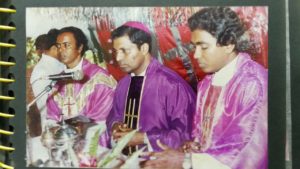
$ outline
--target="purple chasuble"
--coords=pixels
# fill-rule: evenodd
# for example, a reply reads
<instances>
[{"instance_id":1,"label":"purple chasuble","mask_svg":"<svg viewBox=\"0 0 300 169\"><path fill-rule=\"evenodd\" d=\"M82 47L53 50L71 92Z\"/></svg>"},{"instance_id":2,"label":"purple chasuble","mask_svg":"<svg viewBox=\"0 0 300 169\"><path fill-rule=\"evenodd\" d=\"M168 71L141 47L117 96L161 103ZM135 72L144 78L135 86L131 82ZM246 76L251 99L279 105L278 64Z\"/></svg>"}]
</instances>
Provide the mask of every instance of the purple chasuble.
<instances>
[{"instance_id":1,"label":"purple chasuble","mask_svg":"<svg viewBox=\"0 0 300 169\"><path fill-rule=\"evenodd\" d=\"M161 149L157 146L156 141L158 139L163 143L173 148L177 148L182 145L183 142L191 139L192 119L195 109L195 94L191 87L180 77L176 73L159 63L156 59L152 58L151 62L146 71L143 87L141 93L139 117L137 125L141 132L145 132L154 151L160 151ZM107 122L108 132L111 133L111 128L114 122L124 122L125 105L127 101L129 87L131 80L131 76L129 75L120 80L117 86L113 104L112 112L108 115Z\"/></svg>"},{"instance_id":2,"label":"purple chasuble","mask_svg":"<svg viewBox=\"0 0 300 169\"><path fill-rule=\"evenodd\" d=\"M232 169L267 169L268 137L267 126L268 122L267 118L268 108L267 82L268 78L268 73L266 69L251 59L249 55L245 53L239 53L237 63L237 68L232 78L222 89L215 104L213 120L209 130L209 134L206 138L206 140L201 141L201 136L206 135L202 122L206 120L204 119L207 108L206 101L211 93L208 92L212 84L212 75L207 75L198 85L197 104L196 113L194 117L193 137L198 139L201 143L205 142L200 152L197 153L208 155L213 158Z\"/></svg>"},{"instance_id":3,"label":"purple chasuble","mask_svg":"<svg viewBox=\"0 0 300 169\"><path fill-rule=\"evenodd\" d=\"M91 64L88 60L83 59L82 70L84 74L84 78L79 81L58 81L54 88L53 94L48 96L47 103L47 118L57 121L60 121L61 117L61 113L65 113L66 119L75 117L80 115L88 118L95 122L104 121L108 115L112 107L113 98L115 89L116 81L111 77L107 71L95 64ZM107 146L107 137L102 136L100 142L102 146Z\"/></svg>"}]
</instances>

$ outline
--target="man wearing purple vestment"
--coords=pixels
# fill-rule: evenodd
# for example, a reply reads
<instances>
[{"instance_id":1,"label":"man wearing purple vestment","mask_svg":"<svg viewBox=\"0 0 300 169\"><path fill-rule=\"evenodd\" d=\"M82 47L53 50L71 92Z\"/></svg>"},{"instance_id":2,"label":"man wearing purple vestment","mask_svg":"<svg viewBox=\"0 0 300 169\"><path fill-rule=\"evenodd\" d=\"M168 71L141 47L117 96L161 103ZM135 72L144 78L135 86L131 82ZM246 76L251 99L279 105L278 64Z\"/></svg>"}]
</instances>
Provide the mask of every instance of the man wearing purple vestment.
<instances>
[{"instance_id":1,"label":"man wearing purple vestment","mask_svg":"<svg viewBox=\"0 0 300 169\"><path fill-rule=\"evenodd\" d=\"M47 119L57 122L61 121L63 114L64 120L83 116L96 123L104 122L111 109L116 82L109 74L107 71L94 64L92 64L82 57L87 49L87 39L82 31L75 27L66 27L61 29L57 38L57 42L56 44L58 48L61 60L68 68L63 71L66 73L78 71L82 71L84 76L82 80L66 80L58 81L54 87L54 92L48 97L47 104ZM101 135L100 142L102 146L107 146L107 136Z\"/></svg>"},{"instance_id":2,"label":"man wearing purple vestment","mask_svg":"<svg viewBox=\"0 0 300 169\"><path fill-rule=\"evenodd\" d=\"M112 111L107 120L107 125L109 132L112 136L112 140L116 141L133 129L138 129L137 133L129 143L127 148L122 152L125 154L131 154L142 146L147 144L148 150L159 151L160 149L156 143L157 139L163 140L170 147L177 148L185 141L191 139L192 119L195 106L195 95L191 87L181 78L174 72L161 64L154 58L150 55L151 47L151 35L149 30L146 26L139 22L130 21L119 27L112 32L112 39L117 61L122 70L129 73L127 76L120 80L117 86Z\"/></svg>"},{"instance_id":3,"label":"man wearing purple vestment","mask_svg":"<svg viewBox=\"0 0 300 169\"><path fill-rule=\"evenodd\" d=\"M244 53L250 49L250 44L246 36L244 27L237 14L229 8L225 7L215 7L213 8L204 8L190 17L188 21L191 32L191 42L195 50L194 56L202 70L208 74L203 80L198 83L197 101L192 134L193 138L193 142L187 142L183 147L183 151L173 150L168 147L160 140L160 147L166 150L161 153L155 153L151 155L157 159L147 161L144 168L183 168L204 169L267 169L267 143L268 139L267 124L267 103L268 99L267 92L267 83L268 75L266 69L251 59L248 53Z\"/></svg>"}]
</instances>

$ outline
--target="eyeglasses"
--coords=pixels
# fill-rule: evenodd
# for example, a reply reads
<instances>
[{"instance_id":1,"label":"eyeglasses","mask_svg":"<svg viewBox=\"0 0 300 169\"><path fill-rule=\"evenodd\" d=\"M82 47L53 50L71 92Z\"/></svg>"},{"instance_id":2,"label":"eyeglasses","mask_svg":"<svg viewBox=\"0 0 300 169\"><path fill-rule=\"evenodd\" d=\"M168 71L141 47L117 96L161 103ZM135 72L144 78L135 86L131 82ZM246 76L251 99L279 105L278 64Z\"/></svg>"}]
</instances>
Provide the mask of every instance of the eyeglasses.
<instances>
[{"instance_id":1,"label":"eyeglasses","mask_svg":"<svg viewBox=\"0 0 300 169\"><path fill-rule=\"evenodd\" d=\"M63 46L64 49L68 49L72 48L72 44L68 42L64 42L62 43L57 43L55 44L58 49L61 49Z\"/></svg>"}]
</instances>

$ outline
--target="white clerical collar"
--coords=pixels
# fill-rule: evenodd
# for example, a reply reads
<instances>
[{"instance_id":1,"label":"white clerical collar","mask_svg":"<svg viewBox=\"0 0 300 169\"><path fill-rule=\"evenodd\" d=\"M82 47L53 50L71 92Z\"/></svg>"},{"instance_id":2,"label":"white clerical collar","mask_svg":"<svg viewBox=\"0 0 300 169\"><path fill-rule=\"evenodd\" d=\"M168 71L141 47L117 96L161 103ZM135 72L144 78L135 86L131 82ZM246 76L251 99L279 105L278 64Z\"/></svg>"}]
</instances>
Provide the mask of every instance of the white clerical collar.
<instances>
[{"instance_id":1,"label":"white clerical collar","mask_svg":"<svg viewBox=\"0 0 300 169\"><path fill-rule=\"evenodd\" d=\"M133 77L134 76L145 76L147 68L144 70L144 71L139 74L130 73L132 74L129 74Z\"/></svg>"},{"instance_id":2,"label":"white clerical collar","mask_svg":"<svg viewBox=\"0 0 300 169\"><path fill-rule=\"evenodd\" d=\"M69 73L69 72L73 72L78 70L82 70L83 58L81 58L81 61L73 68L69 69L65 69L64 72Z\"/></svg>"},{"instance_id":3,"label":"white clerical collar","mask_svg":"<svg viewBox=\"0 0 300 169\"><path fill-rule=\"evenodd\" d=\"M212 85L217 86L225 86L233 76L236 70L237 66L237 64L238 56L237 56L229 63L213 75L212 84Z\"/></svg>"}]
</instances>

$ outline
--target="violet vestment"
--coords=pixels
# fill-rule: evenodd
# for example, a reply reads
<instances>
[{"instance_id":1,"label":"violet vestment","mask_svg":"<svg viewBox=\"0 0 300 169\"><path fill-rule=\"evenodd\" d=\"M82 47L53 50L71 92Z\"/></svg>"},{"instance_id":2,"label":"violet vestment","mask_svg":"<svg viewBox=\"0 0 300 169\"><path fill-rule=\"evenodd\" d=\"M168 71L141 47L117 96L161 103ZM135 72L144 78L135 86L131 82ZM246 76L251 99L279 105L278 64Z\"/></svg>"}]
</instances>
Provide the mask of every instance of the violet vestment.
<instances>
[{"instance_id":1,"label":"violet vestment","mask_svg":"<svg viewBox=\"0 0 300 169\"><path fill-rule=\"evenodd\" d=\"M66 119L75 117L81 115L86 117L96 122L105 120L111 109L116 82L108 73L107 71L94 64L92 64L83 58L82 63L82 69L84 76L83 80L77 81L72 80L70 81L58 81L54 88L53 94L48 97L47 104L47 118L57 121L61 121L61 117L60 113L63 113ZM107 143L101 143L102 145Z\"/></svg>"},{"instance_id":2,"label":"violet vestment","mask_svg":"<svg viewBox=\"0 0 300 169\"><path fill-rule=\"evenodd\" d=\"M202 165L210 166L214 165L218 162L224 166L223 168L238 169L267 169L268 137L267 127L268 99L267 91L268 83L268 74L266 69L251 59L249 55L245 53L240 53L237 57L236 69L232 77L224 87L216 86L212 85L212 81L214 74L206 76L198 85L198 89L196 109L196 113L194 117L193 137L201 143L201 151L198 153L193 153L193 160L196 164L195 168L198 169ZM207 100L214 102L210 108ZM214 99L215 95L218 99ZM198 159L204 159L201 161Z\"/></svg>"},{"instance_id":3,"label":"violet vestment","mask_svg":"<svg viewBox=\"0 0 300 169\"><path fill-rule=\"evenodd\" d=\"M195 109L195 94L191 87L180 77L176 73L159 63L156 59L152 58L151 62L147 68L144 78L143 87L142 87L139 111L138 127L141 132L145 132L154 151L160 150L156 143L157 139L171 147L176 148L182 145L183 142L191 139L192 119ZM124 122L124 116L125 108L128 92L132 77L129 75L121 79L117 86L112 111L107 119L107 126L110 134L112 125L116 122Z\"/></svg>"}]
</instances>

